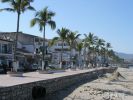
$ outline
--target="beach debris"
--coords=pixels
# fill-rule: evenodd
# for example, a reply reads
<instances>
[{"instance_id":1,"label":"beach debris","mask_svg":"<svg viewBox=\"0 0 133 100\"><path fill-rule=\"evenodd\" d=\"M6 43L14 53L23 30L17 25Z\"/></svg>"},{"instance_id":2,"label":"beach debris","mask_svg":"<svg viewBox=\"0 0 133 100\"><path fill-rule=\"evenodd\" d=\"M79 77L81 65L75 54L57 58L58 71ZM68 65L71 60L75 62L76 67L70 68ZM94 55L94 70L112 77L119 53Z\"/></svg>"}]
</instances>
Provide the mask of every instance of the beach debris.
<instances>
[{"instance_id":1,"label":"beach debris","mask_svg":"<svg viewBox=\"0 0 133 100\"><path fill-rule=\"evenodd\" d=\"M113 73L112 76L108 77L109 81L115 81L121 79L127 79L122 75L119 73L121 72L117 72L117 71Z\"/></svg>"}]
</instances>

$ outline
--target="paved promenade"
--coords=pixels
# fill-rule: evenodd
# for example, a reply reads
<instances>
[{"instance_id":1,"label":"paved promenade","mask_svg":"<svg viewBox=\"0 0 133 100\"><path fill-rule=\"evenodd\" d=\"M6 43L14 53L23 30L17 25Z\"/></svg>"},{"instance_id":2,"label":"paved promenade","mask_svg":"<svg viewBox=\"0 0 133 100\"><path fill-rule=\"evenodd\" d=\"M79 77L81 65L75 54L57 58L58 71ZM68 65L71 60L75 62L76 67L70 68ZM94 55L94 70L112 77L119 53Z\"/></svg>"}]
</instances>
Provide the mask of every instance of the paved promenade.
<instances>
[{"instance_id":1,"label":"paved promenade","mask_svg":"<svg viewBox=\"0 0 133 100\"><path fill-rule=\"evenodd\" d=\"M33 72L25 73L24 72L23 77L11 77L7 75L0 75L0 87L7 87L21 84L33 82L38 81L50 79L61 77L66 76L72 75L76 74L83 73L95 70L97 69L86 69L84 70L77 70L75 71L71 70L67 70L64 72L58 72L51 74L40 74L37 72ZM100 69L99 67L98 69Z\"/></svg>"}]
</instances>

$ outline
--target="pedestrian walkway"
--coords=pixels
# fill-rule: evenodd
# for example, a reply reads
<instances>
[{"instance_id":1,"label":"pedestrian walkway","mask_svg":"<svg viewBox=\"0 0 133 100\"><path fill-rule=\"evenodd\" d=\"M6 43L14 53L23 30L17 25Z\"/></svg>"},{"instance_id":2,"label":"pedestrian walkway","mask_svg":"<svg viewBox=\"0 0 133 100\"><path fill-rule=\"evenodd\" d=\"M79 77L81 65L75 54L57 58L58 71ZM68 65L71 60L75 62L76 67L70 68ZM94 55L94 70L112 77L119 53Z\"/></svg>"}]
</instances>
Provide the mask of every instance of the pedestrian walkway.
<instances>
[{"instance_id":1,"label":"pedestrian walkway","mask_svg":"<svg viewBox=\"0 0 133 100\"><path fill-rule=\"evenodd\" d=\"M7 87L21 84L33 82L38 81L50 79L61 77L66 76L77 74L82 73L84 73L95 70L97 69L91 69L77 70L73 71L75 70L72 70L68 69L70 70L66 70L63 72L59 72L51 74L40 74L37 72L33 72L25 73L24 72L23 77L11 77L7 75L0 75L0 87ZM99 69L101 69L100 67Z\"/></svg>"}]
</instances>

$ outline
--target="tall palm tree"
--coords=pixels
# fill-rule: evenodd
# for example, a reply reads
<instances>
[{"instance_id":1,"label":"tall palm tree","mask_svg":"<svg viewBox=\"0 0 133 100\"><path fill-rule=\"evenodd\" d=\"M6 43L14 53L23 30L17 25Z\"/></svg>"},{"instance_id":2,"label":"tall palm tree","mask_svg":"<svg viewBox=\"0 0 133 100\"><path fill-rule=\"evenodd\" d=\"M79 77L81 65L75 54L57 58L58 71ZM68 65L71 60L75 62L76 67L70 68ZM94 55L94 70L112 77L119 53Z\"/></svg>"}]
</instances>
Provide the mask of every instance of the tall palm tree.
<instances>
[{"instance_id":1,"label":"tall palm tree","mask_svg":"<svg viewBox=\"0 0 133 100\"><path fill-rule=\"evenodd\" d=\"M101 39L97 39L96 43L96 47L98 50L102 48L105 44L105 40Z\"/></svg>"},{"instance_id":2,"label":"tall palm tree","mask_svg":"<svg viewBox=\"0 0 133 100\"><path fill-rule=\"evenodd\" d=\"M115 55L115 52L111 49L112 50L108 50L108 57L111 58L111 62L115 59L113 59Z\"/></svg>"},{"instance_id":3,"label":"tall palm tree","mask_svg":"<svg viewBox=\"0 0 133 100\"><path fill-rule=\"evenodd\" d=\"M73 32L71 30L67 36L67 40L66 40L70 47L70 57L71 67L73 67L72 56L72 51L75 47L75 45L77 42L77 40L81 34L77 34L77 32Z\"/></svg>"},{"instance_id":4,"label":"tall palm tree","mask_svg":"<svg viewBox=\"0 0 133 100\"><path fill-rule=\"evenodd\" d=\"M87 34L84 34L85 37L84 42L85 40L85 44L87 47L84 48L86 49L88 47L88 51L89 49L88 54L88 60L89 64L91 61L90 57L93 52L94 54L94 47L96 43L96 40L99 38L96 36L94 36L94 34L90 32L87 36ZM86 61L85 64L86 66ZM85 53L84 55L86 55Z\"/></svg>"},{"instance_id":5,"label":"tall palm tree","mask_svg":"<svg viewBox=\"0 0 133 100\"><path fill-rule=\"evenodd\" d=\"M80 64L81 60L80 58L81 56L81 52L83 48L83 43L81 42L79 43L77 43L76 48L78 52L78 60L79 64L78 62L79 66L80 69L81 66L81 62Z\"/></svg>"},{"instance_id":6,"label":"tall palm tree","mask_svg":"<svg viewBox=\"0 0 133 100\"><path fill-rule=\"evenodd\" d=\"M15 64L17 64L16 53L17 46L18 36L20 21L20 17L21 13L23 13L28 10L35 10L34 7L33 7L29 4L34 1L32 0L1 0L2 3L8 3L10 6L10 8L6 8L0 9L0 11L4 11L15 12L17 13L17 28L15 37L14 41L15 39L14 44L14 66L18 66Z\"/></svg>"},{"instance_id":7,"label":"tall palm tree","mask_svg":"<svg viewBox=\"0 0 133 100\"><path fill-rule=\"evenodd\" d=\"M94 34L90 32L87 36L87 34L84 34L87 45L88 43L88 47L94 46L93 45L97 42L95 41L99 38L96 36L94 36Z\"/></svg>"},{"instance_id":8,"label":"tall palm tree","mask_svg":"<svg viewBox=\"0 0 133 100\"><path fill-rule=\"evenodd\" d=\"M46 66L45 55L46 51L45 47L46 49L45 38L45 29L46 25L49 25L51 28L52 29L54 30L56 28L56 24L55 21L51 20L53 19L51 18L55 16L55 13L51 11L48 10L48 7L46 7L42 10L37 12L36 11L35 18L34 17L31 21L31 27L35 26L35 24L38 24L39 25L39 29L42 33L42 30L44 32L43 35L43 50L42 55L43 53L42 58L42 70L44 70L45 69L46 71L46 68L47 64Z\"/></svg>"},{"instance_id":9,"label":"tall palm tree","mask_svg":"<svg viewBox=\"0 0 133 100\"><path fill-rule=\"evenodd\" d=\"M107 60L109 60L109 56L108 53L110 49L111 47L112 49L111 43L106 43L106 47L104 48L106 48L105 57L107 61L107 65L109 61Z\"/></svg>"},{"instance_id":10,"label":"tall palm tree","mask_svg":"<svg viewBox=\"0 0 133 100\"><path fill-rule=\"evenodd\" d=\"M64 42L65 42L67 38L67 34L69 33L69 29L63 28L62 29L58 29L57 31L57 35L58 33L59 37L54 37L51 42L52 45L58 42L59 41L61 41L61 45L62 43L61 48L62 46L61 50L60 63L60 68L62 68L63 57L64 47Z\"/></svg>"},{"instance_id":11,"label":"tall palm tree","mask_svg":"<svg viewBox=\"0 0 133 100\"><path fill-rule=\"evenodd\" d=\"M105 51L106 53L106 49L107 48L103 47L100 49L101 61L102 62L101 66L104 66L105 62L105 53L106 55Z\"/></svg>"},{"instance_id":12,"label":"tall palm tree","mask_svg":"<svg viewBox=\"0 0 133 100\"><path fill-rule=\"evenodd\" d=\"M108 66L108 61L109 55L109 51L111 47L111 44L110 43L106 43L104 47L102 47L100 53L103 59L101 60L103 60L102 65L103 66Z\"/></svg>"},{"instance_id":13,"label":"tall palm tree","mask_svg":"<svg viewBox=\"0 0 133 100\"><path fill-rule=\"evenodd\" d=\"M101 56L100 51L103 46L105 46L105 40L101 39L97 39L96 44L96 50L98 58L100 56ZM99 60L100 59L98 59L98 60Z\"/></svg>"}]
</instances>

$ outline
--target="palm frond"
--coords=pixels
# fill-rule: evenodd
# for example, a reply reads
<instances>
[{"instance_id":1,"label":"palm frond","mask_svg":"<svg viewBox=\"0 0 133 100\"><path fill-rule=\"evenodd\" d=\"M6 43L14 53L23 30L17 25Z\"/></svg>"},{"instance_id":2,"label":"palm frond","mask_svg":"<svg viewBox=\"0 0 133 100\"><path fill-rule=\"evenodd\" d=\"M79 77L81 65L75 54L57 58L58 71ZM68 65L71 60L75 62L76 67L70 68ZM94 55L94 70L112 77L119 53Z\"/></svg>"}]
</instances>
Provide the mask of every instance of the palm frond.
<instances>
[{"instance_id":1,"label":"palm frond","mask_svg":"<svg viewBox=\"0 0 133 100\"><path fill-rule=\"evenodd\" d=\"M76 39L80 38L78 37L81 36L81 34L77 34L75 38Z\"/></svg>"},{"instance_id":2,"label":"palm frond","mask_svg":"<svg viewBox=\"0 0 133 100\"><path fill-rule=\"evenodd\" d=\"M41 24L43 23L39 23L39 29L42 33L44 27L45 26Z\"/></svg>"},{"instance_id":3,"label":"palm frond","mask_svg":"<svg viewBox=\"0 0 133 100\"><path fill-rule=\"evenodd\" d=\"M44 9L37 12L36 12L34 20L36 18L37 19L39 19L39 21L35 21L37 20L33 21L31 21L31 25L33 26L37 23L39 27L39 30L42 31L46 25L48 25L52 28L50 29L55 29L56 27L56 23L52 20L50 15L48 16L49 11L48 10L47 11L48 7L45 7ZM29 8L34 10L34 8L31 7Z\"/></svg>"},{"instance_id":4,"label":"palm frond","mask_svg":"<svg viewBox=\"0 0 133 100\"><path fill-rule=\"evenodd\" d=\"M50 46L54 45L56 42L57 44L57 42L59 39L59 37L54 37L50 42Z\"/></svg>"},{"instance_id":5,"label":"palm frond","mask_svg":"<svg viewBox=\"0 0 133 100\"><path fill-rule=\"evenodd\" d=\"M30 23L30 26L33 27L35 25L37 20L36 19L32 19Z\"/></svg>"},{"instance_id":6,"label":"palm frond","mask_svg":"<svg viewBox=\"0 0 133 100\"><path fill-rule=\"evenodd\" d=\"M2 3L9 3L11 7L11 9L4 8L5 10L10 11L17 11L24 12L28 9L29 10L35 10L31 5L30 7L30 3L34 1L32 0L1 0ZM14 10L11 10L12 9Z\"/></svg>"},{"instance_id":7,"label":"palm frond","mask_svg":"<svg viewBox=\"0 0 133 100\"><path fill-rule=\"evenodd\" d=\"M42 22L41 21L39 18L35 18L31 20L30 25L32 27L36 25L34 24L38 24Z\"/></svg>"},{"instance_id":8,"label":"palm frond","mask_svg":"<svg viewBox=\"0 0 133 100\"><path fill-rule=\"evenodd\" d=\"M52 17L55 16L55 13L51 11L49 11L48 16Z\"/></svg>"},{"instance_id":9,"label":"palm frond","mask_svg":"<svg viewBox=\"0 0 133 100\"><path fill-rule=\"evenodd\" d=\"M15 10L11 8L2 8L4 9L0 9L0 11L4 11L15 12Z\"/></svg>"},{"instance_id":10,"label":"palm frond","mask_svg":"<svg viewBox=\"0 0 133 100\"><path fill-rule=\"evenodd\" d=\"M11 0L1 0L2 3L11 2Z\"/></svg>"},{"instance_id":11,"label":"palm frond","mask_svg":"<svg viewBox=\"0 0 133 100\"><path fill-rule=\"evenodd\" d=\"M40 12L38 12L40 11L36 12L35 17L39 16Z\"/></svg>"},{"instance_id":12,"label":"palm frond","mask_svg":"<svg viewBox=\"0 0 133 100\"><path fill-rule=\"evenodd\" d=\"M27 10L36 11L34 7L30 6L26 7L25 7L22 9L21 10L23 13Z\"/></svg>"},{"instance_id":13,"label":"palm frond","mask_svg":"<svg viewBox=\"0 0 133 100\"><path fill-rule=\"evenodd\" d=\"M78 51L81 51L83 47L83 43L81 42L82 43L77 43L77 46L76 47Z\"/></svg>"},{"instance_id":14,"label":"palm frond","mask_svg":"<svg viewBox=\"0 0 133 100\"><path fill-rule=\"evenodd\" d=\"M54 30L56 28L56 24L55 21L50 20L49 22L48 20L48 24L52 27L50 28Z\"/></svg>"},{"instance_id":15,"label":"palm frond","mask_svg":"<svg viewBox=\"0 0 133 100\"><path fill-rule=\"evenodd\" d=\"M84 34L85 38L87 37L87 34Z\"/></svg>"},{"instance_id":16,"label":"palm frond","mask_svg":"<svg viewBox=\"0 0 133 100\"><path fill-rule=\"evenodd\" d=\"M60 38L65 39L66 39L67 35L69 31L68 29L64 28L60 29L58 29L57 32L60 37Z\"/></svg>"},{"instance_id":17,"label":"palm frond","mask_svg":"<svg viewBox=\"0 0 133 100\"><path fill-rule=\"evenodd\" d=\"M30 6L27 8L29 10L36 11L36 9L34 7Z\"/></svg>"}]
</instances>

